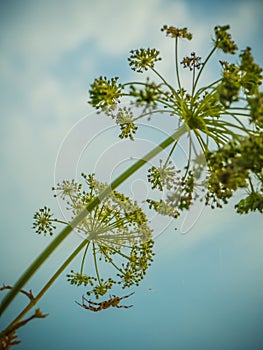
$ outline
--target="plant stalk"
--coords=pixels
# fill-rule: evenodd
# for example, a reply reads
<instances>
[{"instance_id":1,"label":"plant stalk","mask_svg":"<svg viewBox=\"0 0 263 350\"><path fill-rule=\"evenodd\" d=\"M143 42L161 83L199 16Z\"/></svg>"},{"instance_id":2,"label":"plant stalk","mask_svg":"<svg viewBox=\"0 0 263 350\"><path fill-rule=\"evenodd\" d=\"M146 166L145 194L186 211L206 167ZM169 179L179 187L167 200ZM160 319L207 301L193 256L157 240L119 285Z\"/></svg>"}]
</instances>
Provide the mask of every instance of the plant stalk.
<instances>
[{"instance_id":1,"label":"plant stalk","mask_svg":"<svg viewBox=\"0 0 263 350\"><path fill-rule=\"evenodd\" d=\"M55 281L65 269L72 261L78 254L87 244L86 240L83 240L81 243L73 252L67 259L59 268L40 291L37 295L36 297L32 298L28 305L23 310L10 324L1 334L6 335L7 335L17 329L17 325L20 320L31 310L42 297Z\"/></svg>"}]
</instances>

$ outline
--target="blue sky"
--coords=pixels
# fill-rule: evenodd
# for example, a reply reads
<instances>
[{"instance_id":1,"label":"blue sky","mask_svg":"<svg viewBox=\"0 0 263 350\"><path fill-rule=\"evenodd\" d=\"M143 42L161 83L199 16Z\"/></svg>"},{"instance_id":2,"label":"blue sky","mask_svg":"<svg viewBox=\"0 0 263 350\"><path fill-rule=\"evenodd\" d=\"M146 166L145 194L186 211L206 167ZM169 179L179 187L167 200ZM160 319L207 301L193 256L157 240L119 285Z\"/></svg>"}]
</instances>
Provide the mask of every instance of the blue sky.
<instances>
[{"instance_id":1,"label":"blue sky","mask_svg":"<svg viewBox=\"0 0 263 350\"><path fill-rule=\"evenodd\" d=\"M210 41L215 25L231 24L232 34L240 48L251 46L257 62L263 66L262 27L262 5L260 1L175 1L161 0L131 1L22 1L0 1L0 80L1 126L0 133L1 155L1 210L0 283L12 284L49 241L48 237L37 237L31 230L33 211L46 204L59 213L58 203L52 197L51 188L55 180L76 176L82 171L95 171L103 178L118 171L117 164L110 168L112 162L140 156L140 151L154 144L170 128L169 123L161 132L159 124L150 132L145 124L143 129L150 140L142 137L131 146L124 142L120 144L110 120L94 114L87 103L89 85L99 75L119 76L121 81L137 77L129 69L127 58L130 49L145 47L157 47L165 58L160 68L169 78L173 71L169 56L172 51L172 42L159 31L163 24L188 27L194 34L193 42L183 44L182 53L195 50L201 55L205 55L211 47ZM79 308L74 302L84 291L67 285L63 275L39 303L43 311L49 313L48 319L33 322L18 333L23 341L16 349L94 349L103 350L107 348L118 349L202 349L263 349L263 338L261 328L263 320L263 255L262 218L257 213L242 217L235 214L232 201L223 211L214 211L199 206L187 218L187 234L183 234L182 221L172 222L156 238L156 258L147 276L130 300L135 306L131 309L110 309L104 312L93 314ZM36 291L80 238L74 234L56 253L27 287ZM19 296L10 310L0 321L1 325L10 320L25 300ZM130 189L133 195L147 191L144 187L143 174L138 173L138 182ZM206 79L213 78L216 68L212 65L208 68Z\"/></svg>"}]
</instances>

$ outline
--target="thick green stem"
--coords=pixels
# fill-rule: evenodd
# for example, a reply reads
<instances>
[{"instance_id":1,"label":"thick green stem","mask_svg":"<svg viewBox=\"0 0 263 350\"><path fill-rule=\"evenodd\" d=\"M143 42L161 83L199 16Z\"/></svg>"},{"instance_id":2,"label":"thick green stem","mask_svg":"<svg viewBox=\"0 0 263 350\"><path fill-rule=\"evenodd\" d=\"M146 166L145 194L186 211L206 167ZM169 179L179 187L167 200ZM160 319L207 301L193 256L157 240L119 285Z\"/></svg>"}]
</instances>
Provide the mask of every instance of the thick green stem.
<instances>
[{"instance_id":1,"label":"thick green stem","mask_svg":"<svg viewBox=\"0 0 263 350\"><path fill-rule=\"evenodd\" d=\"M59 268L40 291L36 297L32 298L30 302L29 303L19 315L15 318L2 334L7 335L16 329L18 323L36 304L51 286L60 275L78 254L87 244L86 240L83 240L82 242L74 251L68 258Z\"/></svg>"},{"instance_id":2,"label":"thick green stem","mask_svg":"<svg viewBox=\"0 0 263 350\"><path fill-rule=\"evenodd\" d=\"M96 197L72 220L70 224L66 226L50 244L35 260L18 280L10 292L6 296L3 300L0 307L0 316L5 311L8 306L23 287L34 274L38 269L48 258L51 254L59 245L71 232L86 216L90 212L106 197L116 188L140 168L164 149L170 145L174 141L179 139L187 130L186 124L181 126L174 133L130 167L114 180L100 195Z\"/></svg>"}]
</instances>

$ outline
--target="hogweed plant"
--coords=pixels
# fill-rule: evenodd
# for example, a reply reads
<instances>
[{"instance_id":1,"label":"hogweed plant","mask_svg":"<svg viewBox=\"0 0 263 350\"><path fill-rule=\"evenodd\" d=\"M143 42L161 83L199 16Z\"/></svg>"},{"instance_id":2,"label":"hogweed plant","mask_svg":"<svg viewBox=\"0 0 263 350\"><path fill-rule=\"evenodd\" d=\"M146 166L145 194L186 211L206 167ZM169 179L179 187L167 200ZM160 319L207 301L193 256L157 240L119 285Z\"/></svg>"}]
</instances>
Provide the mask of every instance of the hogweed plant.
<instances>
[{"instance_id":1,"label":"hogweed plant","mask_svg":"<svg viewBox=\"0 0 263 350\"><path fill-rule=\"evenodd\" d=\"M99 112L103 112L115 121L120 129L119 138L135 140L139 124L143 118L149 119L166 114L170 115L174 122L174 129L166 139L127 169L110 184L103 183L96 179L95 174L82 174L84 184L73 180L65 180L53 187L56 196L65 201L71 220L67 221L55 218L50 208L44 207L34 214L33 227L36 233L52 236L59 224L65 226L18 280L14 286L5 285L0 289L9 291L2 300L0 312L3 313L19 292L28 296L29 302L24 309L1 333L1 349L8 349L19 342L16 334L17 330L35 318L42 318L46 316L38 307L31 316L26 316L78 254L83 250L83 257L78 271L68 270L67 279L71 285L87 287L87 296L94 296L96 300L104 296L117 284L124 289L139 285L153 259L153 232L147 216L137 202L118 192L116 188L143 166L167 148L168 155L159 160L159 166L150 166L145 177L157 194L154 198L148 198L146 202L150 209L160 214L176 218L191 207L197 199L214 208L222 208L238 190L242 189L243 197L235 206L237 213L242 214L254 211L263 212L263 93L260 89L262 81L262 68L255 63L250 47L246 48L240 52L234 63L228 61L229 55L236 55L238 48L229 33L230 26L219 26L215 27L211 51L204 60L195 52L191 52L188 56L179 58L179 41L193 39L187 28L177 28L165 25L160 30L174 41L175 81L167 79L160 74L157 67L162 59L159 51L153 48L131 50L128 60L131 69L139 74L146 74L145 80L121 83L118 78L98 77L91 85L89 103ZM23 289L25 285L38 269L74 229L84 238L81 243L70 255L36 295ZM221 71L218 79L200 87L200 79L213 55L217 51L222 51L226 56L225 60L217 62ZM94 302L82 296L82 304L76 302L88 310L99 311L118 304L126 296L115 296L108 301ZM170 160L177 149L179 140L184 136L188 141L188 160L181 169ZM190 71L191 86L189 90L185 90L180 77L181 68ZM111 269L108 276L101 275L100 264L107 264ZM139 116L134 114L133 106L140 107L141 112ZM130 100L130 105L124 107L120 102ZM151 70L151 78L146 76Z\"/></svg>"}]
</instances>

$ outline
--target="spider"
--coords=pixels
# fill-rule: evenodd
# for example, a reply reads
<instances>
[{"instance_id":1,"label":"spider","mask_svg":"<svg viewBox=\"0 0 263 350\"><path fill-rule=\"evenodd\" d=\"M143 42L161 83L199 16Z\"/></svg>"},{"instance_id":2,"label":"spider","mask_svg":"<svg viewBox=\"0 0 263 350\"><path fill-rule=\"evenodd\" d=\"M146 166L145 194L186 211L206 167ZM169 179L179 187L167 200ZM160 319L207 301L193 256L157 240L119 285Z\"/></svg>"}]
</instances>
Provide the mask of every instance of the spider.
<instances>
[{"instance_id":1,"label":"spider","mask_svg":"<svg viewBox=\"0 0 263 350\"><path fill-rule=\"evenodd\" d=\"M127 306L123 305L119 305L119 302L123 299L127 298L135 293L136 292L134 292L130 294L122 297L118 297L114 295L113 296L113 297L106 301L103 301L99 303L93 302L85 298L83 294L82 299L82 304L78 303L80 302L75 301L76 303L85 309L88 309L95 312L105 309L109 308L110 306L118 308L129 308L133 306L134 305ZM91 305L100 305L97 307L95 307ZM85 302L88 302L88 304L85 304Z\"/></svg>"}]
</instances>

